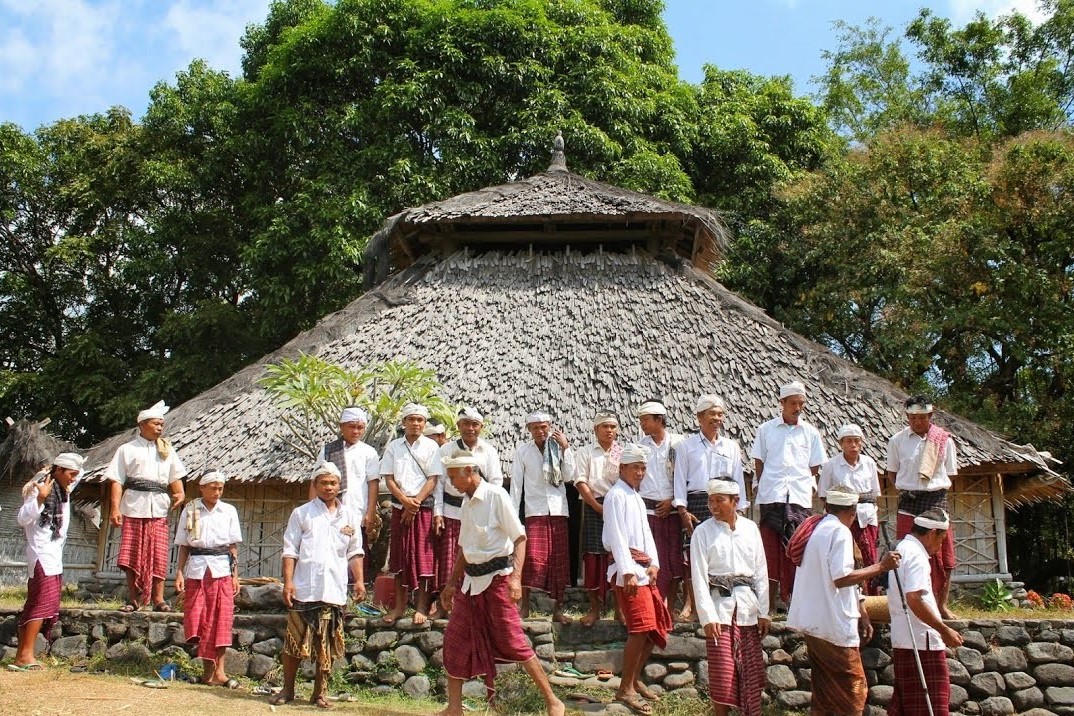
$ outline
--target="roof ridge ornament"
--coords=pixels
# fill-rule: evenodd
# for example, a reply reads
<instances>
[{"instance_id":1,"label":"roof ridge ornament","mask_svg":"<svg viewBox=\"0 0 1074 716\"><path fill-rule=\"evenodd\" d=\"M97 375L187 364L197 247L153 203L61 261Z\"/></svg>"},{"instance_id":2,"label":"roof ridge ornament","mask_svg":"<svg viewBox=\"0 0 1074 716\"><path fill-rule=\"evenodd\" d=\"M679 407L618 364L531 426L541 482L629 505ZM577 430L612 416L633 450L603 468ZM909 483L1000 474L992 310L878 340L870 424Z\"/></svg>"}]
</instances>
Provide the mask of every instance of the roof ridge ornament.
<instances>
[{"instance_id":1,"label":"roof ridge ornament","mask_svg":"<svg viewBox=\"0 0 1074 716\"><path fill-rule=\"evenodd\" d=\"M563 133L560 129L557 133L553 143L553 152L552 161L548 168L548 172L558 171L567 172L568 170L565 157Z\"/></svg>"}]
</instances>

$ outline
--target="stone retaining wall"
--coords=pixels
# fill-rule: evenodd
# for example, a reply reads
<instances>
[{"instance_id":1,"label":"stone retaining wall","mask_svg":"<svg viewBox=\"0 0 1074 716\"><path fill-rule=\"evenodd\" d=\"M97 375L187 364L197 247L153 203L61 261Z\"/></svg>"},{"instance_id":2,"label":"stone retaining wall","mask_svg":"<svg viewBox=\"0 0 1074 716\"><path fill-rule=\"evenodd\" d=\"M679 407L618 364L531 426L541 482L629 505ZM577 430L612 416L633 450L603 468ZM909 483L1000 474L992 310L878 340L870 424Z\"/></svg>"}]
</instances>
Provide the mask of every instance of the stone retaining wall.
<instances>
[{"instance_id":1,"label":"stone retaining wall","mask_svg":"<svg viewBox=\"0 0 1074 716\"><path fill-rule=\"evenodd\" d=\"M1027 621L1011 619L952 622L965 638L965 645L948 653L952 685L952 711L981 716L1004 716L1011 714L1074 716L1074 621ZM416 628L408 618L389 628L373 620L350 618L347 624L347 658L334 665L348 672L348 679L382 691L400 689L417 698L443 692L442 652L444 620ZM64 609L62 626L54 631L53 655L76 662L102 653L106 659L145 659L154 654L176 655L179 650L192 651L183 641L181 615ZM577 624L555 627L546 620L531 619L523 623L528 637L548 673L569 665L588 674L604 668L617 674L622 667L622 651L626 636L622 626L606 619L587 629ZM810 696L810 671L807 651L801 638L777 621L763 643L768 682L767 697L786 709L807 710ZM645 670L646 680L661 690L687 695L704 695L708 679L705 642L696 626L677 625L664 652L656 652ZM234 644L228 655L228 672L260 680L276 672L285 629L285 616L271 613L241 613L236 616ZM872 716L879 716L891 698L893 678L887 630L882 625L875 640L861 652L869 683ZM9 659L14 655L16 616L13 610L0 611L0 658ZM553 681L567 688L581 684L615 686L617 679L605 682L553 676ZM483 696L483 685L474 681L465 688L468 694ZM304 677L312 679L312 669L303 664Z\"/></svg>"}]
</instances>

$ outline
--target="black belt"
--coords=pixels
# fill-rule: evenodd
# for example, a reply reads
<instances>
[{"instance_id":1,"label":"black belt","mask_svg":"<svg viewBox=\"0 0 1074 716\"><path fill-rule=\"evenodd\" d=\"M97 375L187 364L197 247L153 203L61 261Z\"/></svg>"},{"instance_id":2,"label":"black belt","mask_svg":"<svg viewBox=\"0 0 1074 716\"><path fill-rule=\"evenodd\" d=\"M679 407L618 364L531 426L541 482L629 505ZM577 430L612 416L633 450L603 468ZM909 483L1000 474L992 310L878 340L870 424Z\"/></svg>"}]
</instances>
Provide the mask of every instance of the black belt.
<instances>
[{"instance_id":1,"label":"black belt","mask_svg":"<svg viewBox=\"0 0 1074 716\"><path fill-rule=\"evenodd\" d=\"M154 493L168 494L168 486L155 481L136 478L127 478L124 484L125 488L131 490Z\"/></svg>"},{"instance_id":2,"label":"black belt","mask_svg":"<svg viewBox=\"0 0 1074 716\"><path fill-rule=\"evenodd\" d=\"M643 502L647 510L655 510L658 506L664 500L657 500L646 498L642 498Z\"/></svg>"},{"instance_id":3,"label":"black belt","mask_svg":"<svg viewBox=\"0 0 1074 716\"><path fill-rule=\"evenodd\" d=\"M430 509L434 507L434 499L432 495L428 495L420 504L420 508L428 508ZM392 504L395 505L402 506L402 504L393 493L390 498Z\"/></svg>"},{"instance_id":4,"label":"black belt","mask_svg":"<svg viewBox=\"0 0 1074 716\"><path fill-rule=\"evenodd\" d=\"M462 507L463 500L463 496L455 496L445 492L443 496L444 503L458 508Z\"/></svg>"},{"instance_id":5,"label":"black belt","mask_svg":"<svg viewBox=\"0 0 1074 716\"><path fill-rule=\"evenodd\" d=\"M492 559L486 562L477 564L471 564L467 563L465 567L465 572L468 576L475 577L484 576L510 567L513 559L509 556L500 556Z\"/></svg>"},{"instance_id":6,"label":"black belt","mask_svg":"<svg viewBox=\"0 0 1074 716\"><path fill-rule=\"evenodd\" d=\"M188 547L188 554L191 556L222 556L230 554L229 546L222 546L220 547Z\"/></svg>"},{"instance_id":7,"label":"black belt","mask_svg":"<svg viewBox=\"0 0 1074 716\"><path fill-rule=\"evenodd\" d=\"M744 586L753 587L754 581L753 576L747 575L709 575L709 586L716 589L721 597L730 597L735 587Z\"/></svg>"},{"instance_id":8,"label":"black belt","mask_svg":"<svg viewBox=\"0 0 1074 716\"><path fill-rule=\"evenodd\" d=\"M863 493L859 495L859 504L877 504L877 496L873 493Z\"/></svg>"}]
</instances>

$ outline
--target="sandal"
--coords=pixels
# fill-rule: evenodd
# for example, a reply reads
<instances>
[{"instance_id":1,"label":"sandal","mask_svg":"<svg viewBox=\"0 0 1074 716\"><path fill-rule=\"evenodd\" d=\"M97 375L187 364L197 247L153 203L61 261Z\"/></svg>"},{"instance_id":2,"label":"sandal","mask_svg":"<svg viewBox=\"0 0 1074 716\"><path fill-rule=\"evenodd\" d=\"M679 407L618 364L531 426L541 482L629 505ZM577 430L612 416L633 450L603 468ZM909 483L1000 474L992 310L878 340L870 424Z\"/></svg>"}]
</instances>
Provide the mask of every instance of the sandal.
<instances>
[{"instance_id":1,"label":"sandal","mask_svg":"<svg viewBox=\"0 0 1074 716\"><path fill-rule=\"evenodd\" d=\"M611 671L604 669L599 669L596 673L596 677L601 681L607 681L611 679L614 675Z\"/></svg>"},{"instance_id":2,"label":"sandal","mask_svg":"<svg viewBox=\"0 0 1074 716\"><path fill-rule=\"evenodd\" d=\"M24 672L41 671L46 669L46 667L39 663L35 662L24 665L20 665L12 663L7 665L7 670L15 672Z\"/></svg>"},{"instance_id":3,"label":"sandal","mask_svg":"<svg viewBox=\"0 0 1074 716\"><path fill-rule=\"evenodd\" d=\"M154 612L172 612L174 611L172 607L168 602L164 601L156 604L152 607Z\"/></svg>"},{"instance_id":4,"label":"sandal","mask_svg":"<svg viewBox=\"0 0 1074 716\"><path fill-rule=\"evenodd\" d=\"M137 603L133 602L129 602L120 607L118 611L125 613L130 613L138 611L139 607Z\"/></svg>"},{"instance_id":5,"label":"sandal","mask_svg":"<svg viewBox=\"0 0 1074 716\"><path fill-rule=\"evenodd\" d=\"M239 681L234 678L229 678L227 681L219 685L227 689L231 690L235 690L239 689L240 685Z\"/></svg>"},{"instance_id":6,"label":"sandal","mask_svg":"<svg viewBox=\"0 0 1074 716\"><path fill-rule=\"evenodd\" d=\"M653 702L657 702L660 700L660 696L647 687L647 685L635 683L635 691L648 701Z\"/></svg>"},{"instance_id":7,"label":"sandal","mask_svg":"<svg viewBox=\"0 0 1074 716\"><path fill-rule=\"evenodd\" d=\"M639 696L617 695L614 700L630 709L634 713L644 716L650 716L653 712L653 707L646 701Z\"/></svg>"}]
</instances>

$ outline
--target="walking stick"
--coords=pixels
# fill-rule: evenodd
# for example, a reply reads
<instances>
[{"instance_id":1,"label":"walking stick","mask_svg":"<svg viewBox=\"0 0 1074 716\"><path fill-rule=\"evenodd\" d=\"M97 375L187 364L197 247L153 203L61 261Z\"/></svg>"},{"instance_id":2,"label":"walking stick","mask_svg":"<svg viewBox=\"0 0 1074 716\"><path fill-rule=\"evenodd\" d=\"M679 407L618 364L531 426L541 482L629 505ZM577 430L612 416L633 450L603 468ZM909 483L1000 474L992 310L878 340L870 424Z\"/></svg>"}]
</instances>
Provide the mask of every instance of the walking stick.
<instances>
[{"instance_id":1,"label":"walking stick","mask_svg":"<svg viewBox=\"0 0 1074 716\"><path fill-rule=\"evenodd\" d=\"M917 672L924 694L929 716L935 716L931 702L931 697L929 693L927 683L922 664L917 648L912 621L898 569L891 571L894 575L903 611L906 618ZM894 550L894 545L889 541L885 522L880 521L879 525L883 540L887 545L889 552Z\"/></svg>"}]
</instances>

